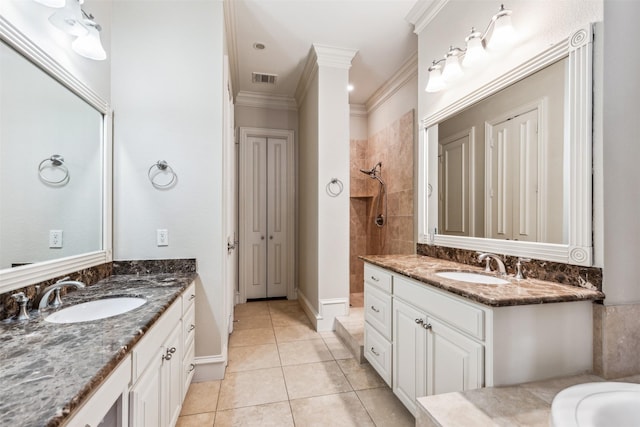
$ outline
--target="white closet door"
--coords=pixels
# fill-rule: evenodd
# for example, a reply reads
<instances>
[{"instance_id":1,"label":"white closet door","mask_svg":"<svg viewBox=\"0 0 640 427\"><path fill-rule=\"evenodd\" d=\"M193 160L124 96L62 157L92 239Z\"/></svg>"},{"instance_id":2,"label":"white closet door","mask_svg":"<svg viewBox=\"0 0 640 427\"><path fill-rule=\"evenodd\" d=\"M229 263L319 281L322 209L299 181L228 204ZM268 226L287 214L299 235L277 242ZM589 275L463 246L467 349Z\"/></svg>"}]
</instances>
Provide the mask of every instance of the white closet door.
<instances>
[{"instance_id":1,"label":"white closet door","mask_svg":"<svg viewBox=\"0 0 640 427\"><path fill-rule=\"evenodd\" d=\"M538 111L534 110L514 118L514 126L519 136L516 157L514 161L518 168L517 185L514 189L514 203L518 204L514 206L513 231L513 239L524 241L538 241L538 115ZM556 186L562 183L555 183Z\"/></svg>"},{"instance_id":2,"label":"white closet door","mask_svg":"<svg viewBox=\"0 0 640 427\"><path fill-rule=\"evenodd\" d=\"M246 299L263 298L267 296L267 167L267 139L262 137L249 137L244 152L242 178L246 181L244 199L244 223L242 227L244 231L241 244L242 264Z\"/></svg>"},{"instance_id":3,"label":"white closet door","mask_svg":"<svg viewBox=\"0 0 640 427\"><path fill-rule=\"evenodd\" d=\"M287 209L287 140L283 138L269 138L267 145L267 229L268 236L267 249L267 297L279 297L287 295L287 266L288 260L286 255L288 214Z\"/></svg>"},{"instance_id":4,"label":"white closet door","mask_svg":"<svg viewBox=\"0 0 640 427\"><path fill-rule=\"evenodd\" d=\"M470 182L469 178L470 166L470 132L444 140L440 145L440 170L442 181L440 187L440 206L442 206L440 229L443 234L462 236L469 236L470 206L469 200L470 192Z\"/></svg>"}]
</instances>

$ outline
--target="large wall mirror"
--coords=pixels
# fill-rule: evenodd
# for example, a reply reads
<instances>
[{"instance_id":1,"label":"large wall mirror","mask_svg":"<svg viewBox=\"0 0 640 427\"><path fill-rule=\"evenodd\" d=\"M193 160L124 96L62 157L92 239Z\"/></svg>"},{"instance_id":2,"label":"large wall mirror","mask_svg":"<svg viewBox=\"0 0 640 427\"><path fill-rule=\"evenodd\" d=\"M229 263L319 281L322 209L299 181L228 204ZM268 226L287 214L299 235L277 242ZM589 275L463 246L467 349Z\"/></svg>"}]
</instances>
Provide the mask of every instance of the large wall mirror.
<instances>
[{"instance_id":1,"label":"large wall mirror","mask_svg":"<svg viewBox=\"0 0 640 427\"><path fill-rule=\"evenodd\" d=\"M107 104L6 21L2 18L0 25L0 182L0 293L36 282L109 261L111 257L110 173L109 109Z\"/></svg>"},{"instance_id":2,"label":"large wall mirror","mask_svg":"<svg viewBox=\"0 0 640 427\"><path fill-rule=\"evenodd\" d=\"M424 129L420 150L420 243L486 251L580 265L592 265L591 217L592 75L592 28L585 28L486 86L422 121Z\"/></svg>"}]
</instances>

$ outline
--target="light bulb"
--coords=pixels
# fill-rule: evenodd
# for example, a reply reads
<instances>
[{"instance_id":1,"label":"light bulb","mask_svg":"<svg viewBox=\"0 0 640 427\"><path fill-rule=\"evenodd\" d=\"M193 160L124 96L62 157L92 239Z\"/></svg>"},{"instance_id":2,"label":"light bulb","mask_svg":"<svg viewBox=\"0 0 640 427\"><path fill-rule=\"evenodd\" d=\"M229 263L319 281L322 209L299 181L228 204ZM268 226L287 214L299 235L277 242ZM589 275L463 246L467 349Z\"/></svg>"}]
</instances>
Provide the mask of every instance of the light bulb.
<instances>
[{"instance_id":1,"label":"light bulb","mask_svg":"<svg viewBox=\"0 0 640 427\"><path fill-rule=\"evenodd\" d=\"M107 56L105 51L101 43L99 31L95 24L91 21L84 21L88 29L88 34L84 36L79 37L72 42L72 49L78 54L84 57L94 60L104 60Z\"/></svg>"},{"instance_id":2,"label":"light bulb","mask_svg":"<svg viewBox=\"0 0 640 427\"><path fill-rule=\"evenodd\" d=\"M460 50L456 48L451 47L449 51L446 56L445 64L444 68L442 72L442 78L445 83L452 83L460 79L464 74L459 61L459 56Z\"/></svg>"},{"instance_id":3,"label":"light bulb","mask_svg":"<svg viewBox=\"0 0 640 427\"><path fill-rule=\"evenodd\" d=\"M440 65L434 63L429 69L429 77L427 85L424 91L431 93L437 92L443 90L446 86L445 82L443 81L440 69L441 69Z\"/></svg>"},{"instance_id":4,"label":"light bulb","mask_svg":"<svg viewBox=\"0 0 640 427\"><path fill-rule=\"evenodd\" d=\"M512 45L516 36L516 33L512 25L511 18L511 11L504 8L502 5L500 11L492 18L493 24L493 29L489 40L487 46L489 49L498 51L506 48Z\"/></svg>"},{"instance_id":5,"label":"light bulb","mask_svg":"<svg viewBox=\"0 0 640 427\"><path fill-rule=\"evenodd\" d=\"M466 51L462 63L463 66L468 68L476 66L481 64L485 62L487 58L487 55L482 42L481 34L472 28L471 34L465 38L466 44Z\"/></svg>"}]
</instances>

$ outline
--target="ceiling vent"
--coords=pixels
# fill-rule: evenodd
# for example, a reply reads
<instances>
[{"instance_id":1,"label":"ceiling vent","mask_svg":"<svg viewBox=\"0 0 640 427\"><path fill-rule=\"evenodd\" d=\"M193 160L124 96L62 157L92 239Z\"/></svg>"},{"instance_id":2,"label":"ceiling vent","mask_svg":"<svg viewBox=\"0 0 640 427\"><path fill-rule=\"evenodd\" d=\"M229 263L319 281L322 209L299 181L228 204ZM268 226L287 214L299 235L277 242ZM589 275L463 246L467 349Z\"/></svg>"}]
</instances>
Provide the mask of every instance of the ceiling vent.
<instances>
[{"instance_id":1,"label":"ceiling vent","mask_svg":"<svg viewBox=\"0 0 640 427\"><path fill-rule=\"evenodd\" d=\"M275 84L277 79L277 75L273 74L259 73L253 72L252 75L252 82L255 83Z\"/></svg>"}]
</instances>

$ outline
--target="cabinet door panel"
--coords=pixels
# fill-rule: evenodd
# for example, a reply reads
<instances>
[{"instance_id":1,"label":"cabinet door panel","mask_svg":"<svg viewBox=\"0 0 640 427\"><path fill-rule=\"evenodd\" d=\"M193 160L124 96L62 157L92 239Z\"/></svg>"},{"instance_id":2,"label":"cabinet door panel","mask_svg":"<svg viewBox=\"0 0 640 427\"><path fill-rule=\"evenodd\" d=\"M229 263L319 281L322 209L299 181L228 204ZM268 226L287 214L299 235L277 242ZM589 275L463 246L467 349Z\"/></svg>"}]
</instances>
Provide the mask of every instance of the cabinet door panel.
<instances>
[{"instance_id":1,"label":"cabinet door panel","mask_svg":"<svg viewBox=\"0 0 640 427\"><path fill-rule=\"evenodd\" d=\"M158 349L156 355L153 359L152 365L145 372L131 391L131 400L130 404L131 414L131 423L132 427L156 427L160 426L161 399L160 390L161 366L160 349Z\"/></svg>"},{"instance_id":2,"label":"cabinet door panel","mask_svg":"<svg viewBox=\"0 0 640 427\"><path fill-rule=\"evenodd\" d=\"M428 380L427 391L429 395L480 388L483 384L483 364L484 346L466 337L449 327L429 317L428 321L431 327L427 340L428 355L427 360L427 376Z\"/></svg>"},{"instance_id":3,"label":"cabinet door panel","mask_svg":"<svg viewBox=\"0 0 640 427\"><path fill-rule=\"evenodd\" d=\"M416 320L426 321L426 315L401 301L394 299L393 304L393 327L394 331L393 338L393 391L403 403L415 416L416 412L415 398L426 395L426 330Z\"/></svg>"}]
</instances>

